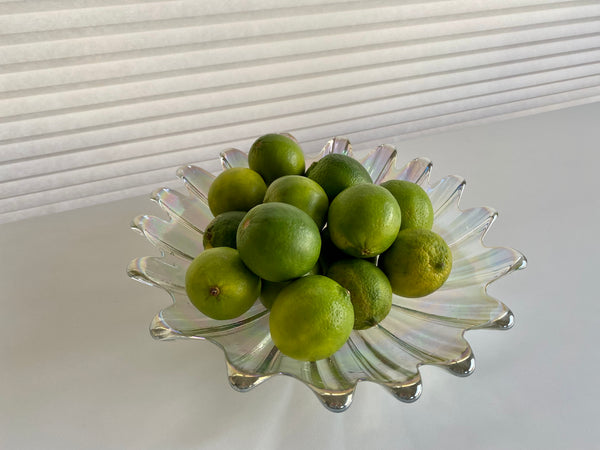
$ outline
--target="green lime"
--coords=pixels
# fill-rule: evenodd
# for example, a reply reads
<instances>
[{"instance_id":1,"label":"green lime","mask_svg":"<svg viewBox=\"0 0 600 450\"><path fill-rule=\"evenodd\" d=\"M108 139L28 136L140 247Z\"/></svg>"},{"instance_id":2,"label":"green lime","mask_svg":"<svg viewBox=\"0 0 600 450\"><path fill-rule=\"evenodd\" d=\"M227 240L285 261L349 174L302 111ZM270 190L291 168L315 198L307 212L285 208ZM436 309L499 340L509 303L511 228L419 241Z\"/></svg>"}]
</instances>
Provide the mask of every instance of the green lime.
<instances>
[{"instance_id":1,"label":"green lime","mask_svg":"<svg viewBox=\"0 0 600 450\"><path fill-rule=\"evenodd\" d=\"M204 249L208 249L216 247L225 247L236 248L236 236L238 227L246 213L245 211L230 211L217 215L208 225L203 236L203 243Z\"/></svg>"},{"instance_id":2,"label":"green lime","mask_svg":"<svg viewBox=\"0 0 600 450\"><path fill-rule=\"evenodd\" d=\"M399 232L397 238L391 247L379 257L378 265L387 276L390 282L394 293L404 297L423 297L433 292L442 286L450 274L452 266L452 257L451 250L443 239L437 234L431 231L420 228L409 228Z\"/></svg>"},{"instance_id":3,"label":"green lime","mask_svg":"<svg viewBox=\"0 0 600 450\"><path fill-rule=\"evenodd\" d=\"M361 184L350 187L342 192L331 202L328 215L328 226L331 238L334 245L350 255L355 257L366 258L378 255L387 249L394 241L398 233L401 222L401 215L399 206L391 193L384 188L373 184Z\"/></svg>"},{"instance_id":4,"label":"green lime","mask_svg":"<svg viewBox=\"0 0 600 450\"><path fill-rule=\"evenodd\" d=\"M237 235L237 247L244 262L252 271L264 279L277 282L284 281L299 277L305 274L315 266L319 256L321 244L319 230L312 218L300 209L288 204L275 202L258 205L249 211L238 228Z\"/></svg>"},{"instance_id":5,"label":"green lime","mask_svg":"<svg viewBox=\"0 0 600 450\"><path fill-rule=\"evenodd\" d=\"M260 297L260 301L267 309L271 309L274 302L281 290L291 283L291 281L277 282L271 282L266 280L262 280L262 285Z\"/></svg>"},{"instance_id":6,"label":"green lime","mask_svg":"<svg viewBox=\"0 0 600 450\"><path fill-rule=\"evenodd\" d=\"M219 174L212 183L209 189L208 196L208 201L209 207L214 216L229 211L247 211L258 204L262 203L266 189L266 185L260 175L251 169L238 167L226 170Z\"/></svg>"},{"instance_id":7,"label":"green lime","mask_svg":"<svg viewBox=\"0 0 600 450\"><path fill-rule=\"evenodd\" d=\"M354 310L354 329L360 330L369 328L381 322L389 313L392 303L392 289L387 277L377 266L365 260L353 258L337 261L329 268L327 275L349 291Z\"/></svg>"},{"instance_id":8,"label":"green lime","mask_svg":"<svg viewBox=\"0 0 600 450\"><path fill-rule=\"evenodd\" d=\"M312 275L295 280L281 291L272 307L269 319L270 332L274 343L282 353L294 359L306 361L315 361L329 357L342 347L349 337L354 323L354 314L349 292L332 279L319 275Z\"/></svg>"},{"instance_id":9,"label":"green lime","mask_svg":"<svg viewBox=\"0 0 600 450\"><path fill-rule=\"evenodd\" d=\"M363 183L372 183L371 177L365 168L356 160L349 156L341 154L329 154L312 164L307 171L306 176L318 183L324 190L331 201L341 192L345 189L352 186Z\"/></svg>"},{"instance_id":10,"label":"green lime","mask_svg":"<svg viewBox=\"0 0 600 450\"><path fill-rule=\"evenodd\" d=\"M330 266L335 262L339 260L344 259L350 258L352 257L335 246L331 240L329 229L329 227L325 227L321 232L321 254L320 252L319 262L321 266L321 270L326 273Z\"/></svg>"},{"instance_id":11,"label":"green lime","mask_svg":"<svg viewBox=\"0 0 600 450\"><path fill-rule=\"evenodd\" d=\"M219 320L233 319L245 313L254 303L260 294L261 284L260 278L249 270L243 263L237 250L227 247L219 247L204 251L193 260L187 270L185 278L185 286L186 292L192 304L201 312L211 318Z\"/></svg>"},{"instance_id":12,"label":"green lime","mask_svg":"<svg viewBox=\"0 0 600 450\"><path fill-rule=\"evenodd\" d=\"M329 203L327 195L320 185L307 177L296 175L288 175L279 178L272 182L267 189L263 202L280 202L289 204L297 207L311 216L320 229L324 226L326 219Z\"/></svg>"},{"instance_id":13,"label":"green lime","mask_svg":"<svg viewBox=\"0 0 600 450\"><path fill-rule=\"evenodd\" d=\"M258 138L252 145L248 154L248 161L249 167L259 173L263 178L268 185L278 178L287 175L303 175L305 170L305 163L303 151L296 141L287 136L279 134L268 134Z\"/></svg>"},{"instance_id":14,"label":"green lime","mask_svg":"<svg viewBox=\"0 0 600 450\"><path fill-rule=\"evenodd\" d=\"M380 185L390 191L397 201L400 207L402 216L401 230L409 228L423 228L431 230L434 218L434 214L431 201L426 192L418 184L403 180L389 180Z\"/></svg>"}]
</instances>

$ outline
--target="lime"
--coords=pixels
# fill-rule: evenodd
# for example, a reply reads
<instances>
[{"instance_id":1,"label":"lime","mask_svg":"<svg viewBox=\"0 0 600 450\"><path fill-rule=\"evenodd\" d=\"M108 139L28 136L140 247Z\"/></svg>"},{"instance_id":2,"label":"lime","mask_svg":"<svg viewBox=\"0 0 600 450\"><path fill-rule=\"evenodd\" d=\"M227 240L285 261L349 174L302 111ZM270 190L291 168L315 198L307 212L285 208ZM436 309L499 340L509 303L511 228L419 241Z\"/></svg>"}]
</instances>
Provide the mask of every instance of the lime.
<instances>
[{"instance_id":1,"label":"lime","mask_svg":"<svg viewBox=\"0 0 600 450\"><path fill-rule=\"evenodd\" d=\"M443 285L450 273L452 266L452 256L450 248L440 236L432 231L419 228L409 228L398 233L397 238L391 247L379 257L378 265L389 279L394 293L404 297L423 297L433 292Z\"/></svg>"},{"instance_id":2,"label":"lime","mask_svg":"<svg viewBox=\"0 0 600 450\"><path fill-rule=\"evenodd\" d=\"M185 286L186 292L192 304L201 312L211 318L219 320L233 319L241 315L251 307L259 296L261 287L261 281L259 277L251 272L243 263L237 250L226 247L219 247L204 251L193 260L187 270L185 278Z\"/></svg>"},{"instance_id":3,"label":"lime","mask_svg":"<svg viewBox=\"0 0 600 450\"><path fill-rule=\"evenodd\" d=\"M203 243L204 249L208 249L216 247L225 247L236 248L236 239L237 229L239 225L246 213L245 211L230 211L217 215L208 225L203 236Z\"/></svg>"},{"instance_id":4,"label":"lime","mask_svg":"<svg viewBox=\"0 0 600 450\"><path fill-rule=\"evenodd\" d=\"M335 246L331 240L329 229L329 227L325 227L321 232L321 251L319 259L319 263L323 272L326 273L330 266L335 262L339 260L344 259L350 258L352 257Z\"/></svg>"},{"instance_id":5,"label":"lime","mask_svg":"<svg viewBox=\"0 0 600 450\"><path fill-rule=\"evenodd\" d=\"M325 227L321 233L321 251L319 259L319 267L322 273L326 273L329 267L335 262L344 259L354 258L336 247L331 240L328 227ZM376 265L377 256L362 259Z\"/></svg>"},{"instance_id":6,"label":"lime","mask_svg":"<svg viewBox=\"0 0 600 450\"><path fill-rule=\"evenodd\" d=\"M260 298L261 302L267 309L271 309L274 302L281 290L288 285L293 281L275 282L268 281L266 280L262 280L262 284ZM317 275L321 273L320 267L318 263L304 276L313 275Z\"/></svg>"},{"instance_id":7,"label":"lime","mask_svg":"<svg viewBox=\"0 0 600 450\"><path fill-rule=\"evenodd\" d=\"M332 242L339 248L353 257L367 258L380 254L388 248L394 241L399 230L401 222L401 215L399 206L391 193L384 188L373 184L358 184L343 191L331 202L328 214L328 226Z\"/></svg>"},{"instance_id":8,"label":"lime","mask_svg":"<svg viewBox=\"0 0 600 450\"><path fill-rule=\"evenodd\" d=\"M356 160L349 156L341 154L329 154L312 164L307 171L306 176L318 183L324 190L331 201L341 192L345 189L352 186L363 183L372 183L371 177L365 168Z\"/></svg>"},{"instance_id":9,"label":"lime","mask_svg":"<svg viewBox=\"0 0 600 450\"><path fill-rule=\"evenodd\" d=\"M306 361L314 361L329 357L342 347L350 335L354 321L354 314L349 292L332 279L319 275L311 275L294 281L283 289L279 294L271 310L269 321L271 336L275 344L282 353L294 359Z\"/></svg>"},{"instance_id":10,"label":"lime","mask_svg":"<svg viewBox=\"0 0 600 450\"><path fill-rule=\"evenodd\" d=\"M404 180L389 180L380 185L389 190L396 199L400 207L402 216L401 230L409 228L423 228L431 230L433 224L434 214L432 204L426 192L417 184Z\"/></svg>"},{"instance_id":11,"label":"lime","mask_svg":"<svg viewBox=\"0 0 600 450\"><path fill-rule=\"evenodd\" d=\"M312 218L295 206L278 202L260 204L250 210L244 218L237 231L237 247L244 262L252 271L264 279L277 282L284 281L299 277L305 274L315 266L319 256L321 244L319 230Z\"/></svg>"},{"instance_id":12,"label":"lime","mask_svg":"<svg viewBox=\"0 0 600 450\"><path fill-rule=\"evenodd\" d=\"M387 277L378 267L371 263L361 259L352 258L338 261L329 268L327 275L349 291L354 310L354 329L360 330L369 328L377 324L387 316L391 308L392 302L392 289Z\"/></svg>"},{"instance_id":13,"label":"lime","mask_svg":"<svg viewBox=\"0 0 600 450\"><path fill-rule=\"evenodd\" d=\"M320 229L324 226L326 219L329 203L327 195L320 185L307 177L296 175L288 175L279 178L272 182L267 189L264 199L264 203L271 202L283 202L297 207L311 216Z\"/></svg>"},{"instance_id":14,"label":"lime","mask_svg":"<svg viewBox=\"0 0 600 450\"><path fill-rule=\"evenodd\" d=\"M279 134L268 134L258 138L252 145L248 154L248 161L249 167L259 173L263 178L267 184L284 175L303 175L305 170L305 163L303 151L297 142L287 136Z\"/></svg>"},{"instance_id":15,"label":"lime","mask_svg":"<svg viewBox=\"0 0 600 450\"><path fill-rule=\"evenodd\" d=\"M262 202L266 189L266 185L260 175L251 169L245 168L232 168L224 171L216 177L209 188L208 197L208 201L209 207L214 216L229 211L247 211Z\"/></svg>"},{"instance_id":16,"label":"lime","mask_svg":"<svg viewBox=\"0 0 600 450\"><path fill-rule=\"evenodd\" d=\"M262 284L260 298L261 303L268 309L271 309L274 302L277 297L282 290L291 283L291 281L277 282L271 282L266 280L262 280Z\"/></svg>"}]
</instances>

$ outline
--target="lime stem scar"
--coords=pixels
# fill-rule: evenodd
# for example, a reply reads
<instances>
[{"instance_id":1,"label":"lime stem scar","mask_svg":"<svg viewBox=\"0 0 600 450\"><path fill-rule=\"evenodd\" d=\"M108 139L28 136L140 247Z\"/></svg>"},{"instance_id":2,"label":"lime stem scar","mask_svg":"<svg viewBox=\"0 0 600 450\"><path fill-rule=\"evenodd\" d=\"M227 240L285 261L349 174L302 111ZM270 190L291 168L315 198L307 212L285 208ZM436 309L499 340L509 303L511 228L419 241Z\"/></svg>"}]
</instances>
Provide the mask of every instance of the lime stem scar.
<instances>
[{"instance_id":1,"label":"lime stem scar","mask_svg":"<svg viewBox=\"0 0 600 450\"><path fill-rule=\"evenodd\" d=\"M220 293L220 291L218 287L211 287L209 292L211 296L218 296Z\"/></svg>"}]
</instances>

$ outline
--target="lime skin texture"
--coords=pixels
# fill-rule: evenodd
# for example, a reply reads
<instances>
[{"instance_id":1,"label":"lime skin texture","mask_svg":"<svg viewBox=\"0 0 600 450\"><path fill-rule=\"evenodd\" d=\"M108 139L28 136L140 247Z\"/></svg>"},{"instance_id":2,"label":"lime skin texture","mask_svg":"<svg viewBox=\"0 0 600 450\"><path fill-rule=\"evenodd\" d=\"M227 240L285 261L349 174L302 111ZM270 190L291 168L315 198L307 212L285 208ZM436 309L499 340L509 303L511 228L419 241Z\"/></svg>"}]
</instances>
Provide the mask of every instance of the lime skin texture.
<instances>
[{"instance_id":1,"label":"lime skin texture","mask_svg":"<svg viewBox=\"0 0 600 450\"><path fill-rule=\"evenodd\" d=\"M350 292L352 302L354 309L354 329L359 330L367 329L381 322L390 312L393 298L391 285L385 274L374 264L364 259L352 258L336 261L329 269L326 275L336 281Z\"/></svg>"},{"instance_id":2,"label":"lime skin texture","mask_svg":"<svg viewBox=\"0 0 600 450\"><path fill-rule=\"evenodd\" d=\"M432 203L424 189L417 184L404 180L389 180L380 185L389 190L396 199L400 207L402 214L401 230L409 228L423 228L431 231L434 219L434 213Z\"/></svg>"},{"instance_id":3,"label":"lime skin texture","mask_svg":"<svg viewBox=\"0 0 600 450\"><path fill-rule=\"evenodd\" d=\"M372 180L368 172L360 162L349 156L341 154L330 154L311 164L306 173L307 177L315 181L323 188L331 202L339 193L348 188L355 185L365 183L372 183Z\"/></svg>"},{"instance_id":4,"label":"lime skin texture","mask_svg":"<svg viewBox=\"0 0 600 450\"><path fill-rule=\"evenodd\" d=\"M275 344L282 353L294 359L305 361L315 361L329 357L342 347L349 337L354 323L354 314L349 292L332 279L319 275L311 275L295 280L281 291L272 307L269 321L271 336Z\"/></svg>"},{"instance_id":5,"label":"lime skin texture","mask_svg":"<svg viewBox=\"0 0 600 450\"><path fill-rule=\"evenodd\" d=\"M321 247L321 240L319 230L313 219L300 209L286 203L272 202L258 205L250 210L239 225L237 233L237 247L244 262L248 268L265 280L276 282L285 281L300 277L310 271L318 261Z\"/></svg>"},{"instance_id":6,"label":"lime skin texture","mask_svg":"<svg viewBox=\"0 0 600 450\"><path fill-rule=\"evenodd\" d=\"M399 232L396 239L390 248L379 257L378 265L387 276L390 282L394 294L405 297L414 298L426 296L440 288L449 277L452 267L452 254L449 247L442 237L432 231L418 228L409 228Z\"/></svg>"},{"instance_id":7,"label":"lime skin texture","mask_svg":"<svg viewBox=\"0 0 600 450\"><path fill-rule=\"evenodd\" d=\"M274 180L268 187L263 200L264 203L273 202L281 202L290 204L299 208L311 216L319 228L322 229L326 221L329 202L327 195L320 185L307 177L296 175L287 175Z\"/></svg>"},{"instance_id":8,"label":"lime skin texture","mask_svg":"<svg viewBox=\"0 0 600 450\"><path fill-rule=\"evenodd\" d=\"M244 265L237 250L227 247L219 247L206 250L196 257L187 269L185 279L185 289L191 303L201 312L211 318L218 320L234 319L246 312L254 303L260 294L261 286L261 280Z\"/></svg>"},{"instance_id":9,"label":"lime skin texture","mask_svg":"<svg viewBox=\"0 0 600 450\"><path fill-rule=\"evenodd\" d=\"M278 178L287 175L303 175L305 170L305 165L304 154L298 143L289 137L281 134L268 134L258 138L252 145L248 153L248 160L249 168L260 174L268 185Z\"/></svg>"},{"instance_id":10,"label":"lime skin texture","mask_svg":"<svg viewBox=\"0 0 600 450\"><path fill-rule=\"evenodd\" d=\"M397 202L391 193L382 187L372 184L359 184L346 189L339 194L330 204L328 215L328 226L331 239L335 246L352 256L360 258L369 258L384 252L394 241L401 226L401 212Z\"/></svg>"},{"instance_id":11,"label":"lime skin texture","mask_svg":"<svg viewBox=\"0 0 600 450\"><path fill-rule=\"evenodd\" d=\"M258 204L262 203L267 187L264 181L260 175L251 169L239 167L235 167L226 170L220 173L211 184L208 193L208 205L214 217L224 212L231 211L247 211Z\"/></svg>"},{"instance_id":12,"label":"lime skin texture","mask_svg":"<svg viewBox=\"0 0 600 450\"><path fill-rule=\"evenodd\" d=\"M236 239L237 229L246 212L244 211L228 211L217 216L208 224L203 235L203 247L206 249L217 247L225 247L236 248Z\"/></svg>"}]
</instances>

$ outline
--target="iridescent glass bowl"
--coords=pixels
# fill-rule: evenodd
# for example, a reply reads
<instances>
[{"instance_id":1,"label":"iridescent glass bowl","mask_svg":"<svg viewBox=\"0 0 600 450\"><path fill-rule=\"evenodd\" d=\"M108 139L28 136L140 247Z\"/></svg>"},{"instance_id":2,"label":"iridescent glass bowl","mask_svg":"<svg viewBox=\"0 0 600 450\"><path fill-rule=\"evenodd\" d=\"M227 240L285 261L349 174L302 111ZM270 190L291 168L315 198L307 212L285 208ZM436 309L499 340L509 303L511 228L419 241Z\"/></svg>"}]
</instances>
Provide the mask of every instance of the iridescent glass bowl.
<instances>
[{"instance_id":1,"label":"iridescent glass bowl","mask_svg":"<svg viewBox=\"0 0 600 450\"><path fill-rule=\"evenodd\" d=\"M379 146L360 161L377 184L392 179L406 180L422 185L432 201L435 216L433 230L443 237L452 250L453 266L449 278L439 290L423 298L404 298L394 294L392 311L381 323L367 330L354 330L345 345L331 357L314 362L298 361L283 355L272 342L268 324L269 314L260 301L238 319L219 321L206 317L191 304L185 293L184 282L186 270L193 258L201 252L203 231L213 217L207 204L207 194L214 177L211 173L191 165L179 168L176 175L186 184L187 194L164 187L155 191L151 196L168 214L169 220L147 215L136 217L131 225L160 250L161 256L146 256L135 259L128 265L127 274L134 279L163 289L169 293L173 301L171 305L158 312L150 325L151 336L160 340L183 339L207 339L223 349L231 387L239 391L247 391L275 375L287 375L301 381L314 392L327 409L342 412L350 406L358 381L371 381L380 385L401 401L414 402L422 392L420 365L437 365L458 376L468 376L474 369L474 356L464 334L467 329L509 329L513 323L513 315L507 306L487 294L487 286L499 278L526 266L526 257L511 248L485 246L482 239L497 216L497 212L487 206L461 210L458 204L466 181L458 176L447 176L433 184L428 183L432 164L427 158L417 158L397 167L395 148L388 144ZM248 166L246 154L235 148L221 153L222 169ZM348 139L334 138L327 143L319 155L308 163L330 153L353 154Z\"/></svg>"}]
</instances>

